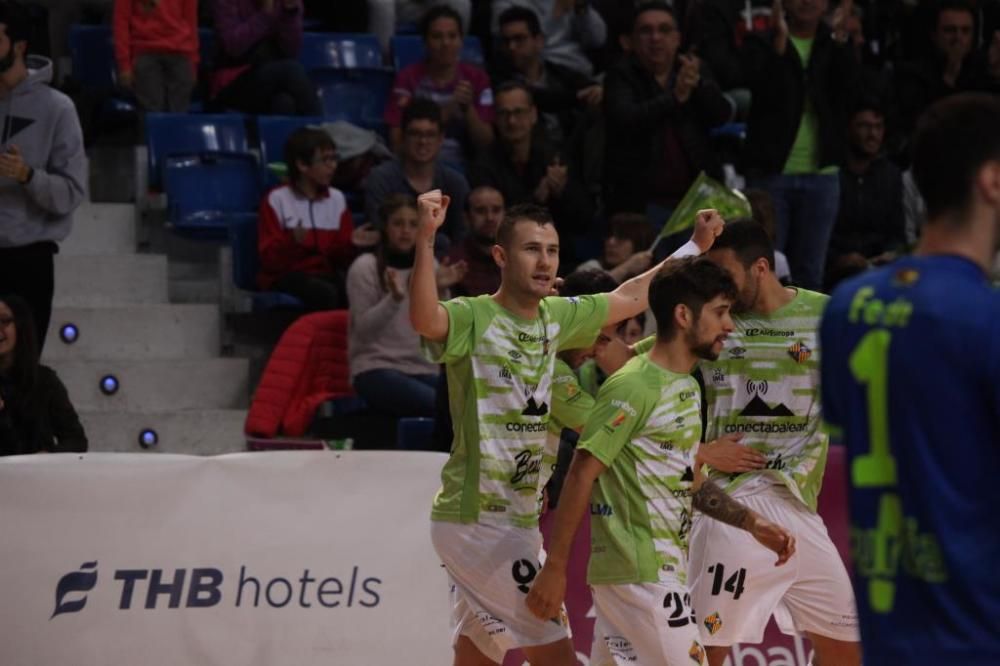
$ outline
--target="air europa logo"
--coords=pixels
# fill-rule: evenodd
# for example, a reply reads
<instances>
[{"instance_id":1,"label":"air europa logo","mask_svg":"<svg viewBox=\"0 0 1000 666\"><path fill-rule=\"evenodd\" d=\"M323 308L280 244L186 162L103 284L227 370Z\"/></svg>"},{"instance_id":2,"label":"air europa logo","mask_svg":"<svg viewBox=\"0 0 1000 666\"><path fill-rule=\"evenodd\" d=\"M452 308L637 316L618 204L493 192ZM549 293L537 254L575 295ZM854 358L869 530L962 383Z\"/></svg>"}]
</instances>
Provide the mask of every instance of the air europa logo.
<instances>
[{"instance_id":1,"label":"air europa logo","mask_svg":"<svg viewBox=\"0 0 1000 666\"><path fill-rule=\"evenodd\" d=\"M82 563L79 571L71 572L63 576L59 581L56 588L56 600L55 609L49 619L61 614L78 612L86 606L87 600L86 593L80 598L69 600L65 597L79 593L85 593L90 591L97 585L98 575L96 569L98 561Z\"/></svg>"}]
</instances>

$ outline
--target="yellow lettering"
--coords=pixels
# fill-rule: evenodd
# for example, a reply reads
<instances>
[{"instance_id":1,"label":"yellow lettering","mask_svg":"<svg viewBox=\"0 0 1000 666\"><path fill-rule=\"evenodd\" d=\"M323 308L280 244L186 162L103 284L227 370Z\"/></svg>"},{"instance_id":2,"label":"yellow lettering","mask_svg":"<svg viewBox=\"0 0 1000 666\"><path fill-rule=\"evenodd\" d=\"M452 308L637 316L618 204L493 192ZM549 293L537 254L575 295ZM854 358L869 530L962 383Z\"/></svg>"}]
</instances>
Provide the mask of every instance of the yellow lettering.
<instances>
[{"instance_id":1,"label":"yellow lettering","mask_svg":"<svg viewBox=\"0 0 1000 666\"><path fill-rule=\"evenodd\" d=\"M849 307L848 320L853 323L863 323L870 326L901 327L907 326L913 311L912 303L901 297L892 302L887 306L884 301L872 297L874 293L874 288L867 286L859 289L855 294Z\"/></svg>"},{"instance_id":2,"label":"yellow lettering","mask_svg":"<svg viewBox=\"0 0 1000 666\"><path fill-rule=\"evenodd\" d=\"M873 326L881 322L885 309L884 304L881 300L875 299L868 302L865 307L863 319L866 324Z\"/></svg>"},{"instance_id":3,"label":"yellow lettering","mask_svg":"<svg viewBox=\"0 0 1000 666\"><path fill-rule=\"evenodd\" d=\"M874 288L867 286L858 290L855 294L850 306L849 317L848 316L850 322L857 323L861 311L864 306L866 301L871 297L874 292Z\"/></svg>"}]
</instances>

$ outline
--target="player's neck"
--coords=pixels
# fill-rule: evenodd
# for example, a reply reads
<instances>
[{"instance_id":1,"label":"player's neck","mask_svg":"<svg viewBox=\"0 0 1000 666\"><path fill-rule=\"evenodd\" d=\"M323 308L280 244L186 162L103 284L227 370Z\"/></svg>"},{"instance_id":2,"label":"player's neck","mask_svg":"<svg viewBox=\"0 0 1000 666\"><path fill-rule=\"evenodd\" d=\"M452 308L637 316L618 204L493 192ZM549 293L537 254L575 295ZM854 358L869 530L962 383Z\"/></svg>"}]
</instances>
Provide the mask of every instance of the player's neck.
<instances>
[{"instance_id":1,"label":"player's neck","mask_svg":"<svg viewBox=\"0 0 1000 666\"><path fill-rule=\"evenodd\" d=\"M698 359L689 347L684 335L678 334L672 340L665 342L658 339L649 353L648 357L651 362L665 369L678 374L689 374L693 371Z\"/></svg>"},{"instance_id":2,"label":"player's neck","mask_svg":"<svg viewBox=\"0 0 1000 666\"><path fill-rule=\"evenodd\" d=\"M753 307L753 312L764 315L769 315L791 302L797 296L797 290L783 286L772 271L765 276L761 283L761 287Z\"/></svg>"},{"instance_id":3,"label":"player's neck","mask_svg":"<svg viewBox=\"0 0 1000 666\"><path fill-rule=\"evenodd\" d=\"M942 217L928 222L924 227L915 253L922 256L935 255L949 255L963 257L978 265L985 273L990 271L994 257L994 251L997 246L996 222L992 220L967 223L965 227L956 229L948 220Z\"/></svg>"},{"instance_id":4,"label":"player's neck","mask_svg":"<svg viewBox=\"0 0 1000 666\"><path fill-rule=\"evenodd\" d=\"M523 319L533 319L538 318L540 299L533 295L520 295L513 293L509 290L506 290L502 284L499 290L492 296L496 303L513 314Z\"/></svg>"}]
</instances>

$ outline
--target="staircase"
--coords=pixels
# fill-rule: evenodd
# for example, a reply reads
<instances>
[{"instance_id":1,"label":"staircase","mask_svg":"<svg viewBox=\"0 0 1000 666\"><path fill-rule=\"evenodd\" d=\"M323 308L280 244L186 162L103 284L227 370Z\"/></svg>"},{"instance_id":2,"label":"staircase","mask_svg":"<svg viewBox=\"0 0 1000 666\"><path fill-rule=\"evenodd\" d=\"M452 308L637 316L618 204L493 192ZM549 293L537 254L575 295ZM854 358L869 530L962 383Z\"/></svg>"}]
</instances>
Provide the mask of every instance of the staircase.
<instances>
[{"instance_id":1,"label":"staircase","mask_svg":"<svg viewBox=\"0 0 1000 666\"><path fill-rule=\"evenodd\" d=\"M151 245L164 254L137 254L136 209L132 203L85 203L75 214L73 231L56 256L55 294L52 317L42 361L55 369L65 384L86 430L91 451L136 452L144 450L209 455L246 450L242 433L249 396L249 360L220 356L223 320L219 304L219 266L191 261L189 256L171 257L170 242ZM101 390L102 378L109 374L118 379L118 391L108 396ZM75 342L65 343L59 335L65 323L74 325L79 333ZM158 441L153 447L140 445L140 434L145 428L155 431ZM213 247L199 254L212 256Z\"/></svg>"}]
</instances>

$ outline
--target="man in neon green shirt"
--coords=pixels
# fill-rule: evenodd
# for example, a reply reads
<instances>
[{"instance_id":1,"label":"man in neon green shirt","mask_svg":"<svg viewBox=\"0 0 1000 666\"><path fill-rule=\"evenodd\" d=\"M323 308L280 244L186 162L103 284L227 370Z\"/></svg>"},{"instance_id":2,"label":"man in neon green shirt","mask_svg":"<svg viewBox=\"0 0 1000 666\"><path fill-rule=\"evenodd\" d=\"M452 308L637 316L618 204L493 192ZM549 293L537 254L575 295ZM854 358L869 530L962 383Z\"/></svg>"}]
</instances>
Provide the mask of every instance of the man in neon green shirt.
<instances>
[{"instance_id":1,"label":"man in neon green shirt","mask_svg":"<svg viewBox=\"0 0 1000 666\"><path fill-rule=\"evenodd\" d=\"M716 358L733 326L729 310L737 288L724 270L706 260L688 259L665 266L651 283L649 298L657 323L656 342L650 352L634 358L602 384L594 411L585 427L557 509L547 559L525 603L540 619L556 616L566 588L566 567L573 536L590 502L592 535L588 582L593 586L598 636L603 639L615 664L641 666L689 663L703 664L705 655L693 617L687 585L687 533L691 525L692 506L717 519L749 531L758 541L779 554L779 565L794 553L794 539L784 530L738 504L696 470L695 453L701 438L700 393L691 373L699 358Z\"/></svg>"},{"instance_id":2,"label":"man in neon green shirt","mask_svg":"<svg viewBox=\"0 0 1000 666\"><path fill-rule=\"evenodd\" d=\"M610 293L576 298L550 297L558 267L559 239L547 211L534 205L511 208L498 229L493 255L501 270L501 286L496 294L438 303L434 272L433 241L435 230L443 223L449 200L437 191L422 194L418 201L420 226L410 287L410 317L432 360L446 364L454 437L451 454L442 472L442 485L432 508L432 539L455 587L454 640L457 666L501 661L506 651L519 646L532 664L571 665L576 661L564 621L538 621L521 604L537 571L541 540L538 528L538 483L547 426L555 355L559 350L592 345L600 328L639 314L648 306L648 286L655 268L626 282ZM701 211L691 252L696 254L707 249L723 224L716 211Z\"/></svg>"}]
</instances>

